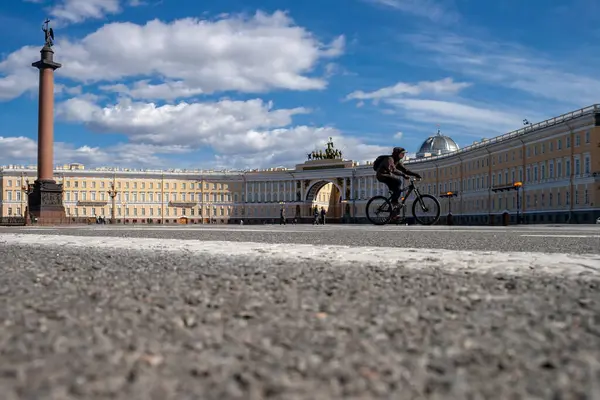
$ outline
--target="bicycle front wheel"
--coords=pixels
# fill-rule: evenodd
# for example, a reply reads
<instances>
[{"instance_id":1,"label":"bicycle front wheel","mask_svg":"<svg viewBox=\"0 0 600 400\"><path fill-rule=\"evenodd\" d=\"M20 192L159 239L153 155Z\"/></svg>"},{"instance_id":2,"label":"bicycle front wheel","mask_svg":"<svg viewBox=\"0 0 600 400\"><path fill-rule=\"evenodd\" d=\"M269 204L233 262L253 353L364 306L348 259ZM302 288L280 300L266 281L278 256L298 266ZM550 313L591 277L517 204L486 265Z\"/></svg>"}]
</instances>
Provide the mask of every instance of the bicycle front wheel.
<instances>
[{"instance_id":1,"label":"bicycle front wheel","mask_svg":"<svg viewBox=\"0 0 600 400\"><path fill-rule=\"evenodd\" d=\"M392 215L393 208L390 202L387 197L381 196L375 196L369 200L366 206L366 214L368 219L372 224L377 225L384 225L390 222Z\"/></svg>"},{"instance_id":2,"label":"bicycle front wheel","mask_svg":"<svg viewBox=\"0 0 600 400\"><path fill-rule=\"evenodd\" d=\"M419 224L424 225L433 225L438 221L440 217L441 207L439 202L436 197L428 194L423 194L419 196L421 197L416 197L413 203L412 208L412 213L415 219ZM422 212L425 215L421 215Z\"/></svg>"}]
</instances>

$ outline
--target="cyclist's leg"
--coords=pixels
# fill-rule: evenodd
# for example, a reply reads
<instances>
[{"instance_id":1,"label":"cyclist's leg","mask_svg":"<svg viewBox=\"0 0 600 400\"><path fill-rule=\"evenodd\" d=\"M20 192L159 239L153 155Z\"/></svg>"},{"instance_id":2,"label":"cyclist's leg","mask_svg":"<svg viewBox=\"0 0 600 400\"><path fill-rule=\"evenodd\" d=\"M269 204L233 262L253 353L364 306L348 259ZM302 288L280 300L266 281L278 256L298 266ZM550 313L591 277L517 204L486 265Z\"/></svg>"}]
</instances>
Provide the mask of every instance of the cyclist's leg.
<instances>
[{"instance_id":1,"label":"cyclist's leg","mask_svg":"<svg viewBox=\"0 0 600 400\"><path fill-rule=\"evenodd\" d=\"M391 177L382 177L380 181L385 184L386 184L388 188L392 193L390 200L393 205L396 206L398 205L399 199L401 192L401 181L399 178Z\"/></svg>"},{"instance_id":2,"label":"cyclist's leg","mask_svg":"<svg viewBox=\"0 0 600 400\"><path fill-rule=\"evenodd\" d=\"M391 177L388 186L392 192L393 192L390 201L391 199L392 204L397 205L398 205L402 190L402 182L400 178Z\"/></svg>"}]
</instances>

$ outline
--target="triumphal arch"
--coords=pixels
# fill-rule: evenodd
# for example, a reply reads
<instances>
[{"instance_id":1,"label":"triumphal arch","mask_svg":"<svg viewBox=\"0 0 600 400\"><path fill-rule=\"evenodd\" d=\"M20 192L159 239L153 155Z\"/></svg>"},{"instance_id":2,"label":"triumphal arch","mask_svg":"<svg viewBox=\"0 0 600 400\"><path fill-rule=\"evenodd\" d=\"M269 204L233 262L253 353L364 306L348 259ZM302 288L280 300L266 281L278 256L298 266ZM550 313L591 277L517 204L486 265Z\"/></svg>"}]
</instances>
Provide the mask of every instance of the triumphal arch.
<instances>
[{"instance_id":1,"label":"triumphal arch","mask_svg":"<svg viewBox=\"0 0 600 400\"><path fill-rule=\"evenodd\" d=\"M286 217L304 220L312 218L316 208L326 210L328 221L351 222L365 217L364 207L369 198L375 195L384 193L384 187L376 180L371 165L361 165L351 160L345 160L341 151L335 148L330 137L324 150L314 151L307 155L307 159L304 163L296 165L294 169L275 168L265 171L249 171L244 174L244 186L246 205L243 215L251 220L260 217L261 209L266 205L269 209L261 212L278 218L283 209Z\"/></svg>"}]
</instances>

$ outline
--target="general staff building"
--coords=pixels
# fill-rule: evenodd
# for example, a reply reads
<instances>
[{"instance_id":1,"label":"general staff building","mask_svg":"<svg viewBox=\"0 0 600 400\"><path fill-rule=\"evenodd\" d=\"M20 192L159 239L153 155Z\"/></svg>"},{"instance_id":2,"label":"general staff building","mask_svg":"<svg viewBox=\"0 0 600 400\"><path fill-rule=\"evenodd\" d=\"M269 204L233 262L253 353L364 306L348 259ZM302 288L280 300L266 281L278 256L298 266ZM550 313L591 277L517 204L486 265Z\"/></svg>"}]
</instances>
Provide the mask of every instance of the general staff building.
<instances>
[{"instance_id":1,"label":"general staff building","mask_svg":"<svg viewBox=\"0 0 600 400\"><path fill-rule=\"evenodd\" d=\"M362 164L342 158L340 151L329 151L330 157L314 157L294 168L236 171L170 170L141 170L108 168L86 169L82 164L70 164L55 168L55 181L63 184L64 192L63 202L69 222L80 223L95 217L115 218L117 223L160 224L185 223L199 224L216 223L269 223L278 221L281 216L299 222L311 221L315 208L326 210L328 222L366 222L365 207L369 198L377 194L388 194L387 188L376 181L371 163ZM438 133L424 141L415 158L405 161L408 168L421 174L424 179L418 184L422 191L438 196L442 205L442 219L451 210L456 224L495 224L506 214L514 223L518 214L525 223L593 223L600 215L600 105L594 105L534 124L526 124L523 128L494 138L482 140L460 149L451 138ZM27 182L32 183L36 178L35 166L0 166L0 208L2 217L23 216L27 203Z\"/></svg>"}]
</instances>

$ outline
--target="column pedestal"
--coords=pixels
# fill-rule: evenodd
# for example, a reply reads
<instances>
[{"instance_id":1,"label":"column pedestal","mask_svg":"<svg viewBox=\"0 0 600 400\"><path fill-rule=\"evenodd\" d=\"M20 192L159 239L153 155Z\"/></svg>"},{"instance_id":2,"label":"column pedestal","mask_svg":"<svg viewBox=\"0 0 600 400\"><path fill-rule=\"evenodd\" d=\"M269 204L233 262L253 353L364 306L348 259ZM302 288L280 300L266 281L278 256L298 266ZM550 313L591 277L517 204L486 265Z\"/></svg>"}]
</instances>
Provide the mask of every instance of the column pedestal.
<instances>
[{"instance_id":1,"label":"column pedestal","mask_svg":"<svg viewBox=\"0 0 600 400\"><path fill-rule=\"evenodd\" d=\"M54 225L67 223L65 211L63 204L63 185L57 183L53 180L35 180L34 187L32 192L28 197L28 221L31 217L31 223L39 225Z\"/></svg>"}]
</instances>

